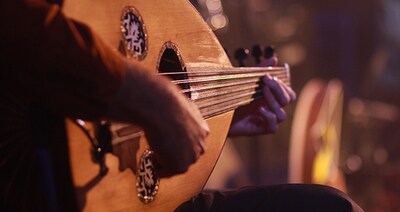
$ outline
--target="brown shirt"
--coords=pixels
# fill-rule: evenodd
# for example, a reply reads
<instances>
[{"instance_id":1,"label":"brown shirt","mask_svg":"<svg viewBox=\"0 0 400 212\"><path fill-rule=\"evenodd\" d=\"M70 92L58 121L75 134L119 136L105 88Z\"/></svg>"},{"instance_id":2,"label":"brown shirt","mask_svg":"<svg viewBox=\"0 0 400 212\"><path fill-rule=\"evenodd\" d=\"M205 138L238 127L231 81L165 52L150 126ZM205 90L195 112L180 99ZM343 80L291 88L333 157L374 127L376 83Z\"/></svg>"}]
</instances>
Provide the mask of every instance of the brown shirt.
<instances>
[{"instance_id":1,"label":"brown shirt","mask_svg":"<svg viewBox=\"0 0 400 212\"><path fill-rule=\"evenodd\" d=\"M107 105L115 95L121 81L125 67L120 57L114 53L85 25L66 18L58 6L48 4L42 0L18 1L3 1L1 8L1 52L5 63L1 72L1 82L23 95L52 110L74 116L78 115L88 118L96 118L106 111Z\"/></svg>"},{"instance_id":2,"label":"brown shirt","mask_svg":"<svg viewBox=\"0 0 400 212\"><path fill-rule=\"evenodd\" d=\"M125 65L121 56L117 55L96 36L87 25L66 18L58 6L49 4L42 0L1 0L0 14L1 28L0 41L2 62L0 73L0 211L34 211L43 209L43 198L38 178L37 154L32 137L33 126L36 122L32 119L31 108L39 107L59 115L78 117L88 119L99 119L106 113L110 103L115 97L125 73Z\"/></svg>"}]
</instances>

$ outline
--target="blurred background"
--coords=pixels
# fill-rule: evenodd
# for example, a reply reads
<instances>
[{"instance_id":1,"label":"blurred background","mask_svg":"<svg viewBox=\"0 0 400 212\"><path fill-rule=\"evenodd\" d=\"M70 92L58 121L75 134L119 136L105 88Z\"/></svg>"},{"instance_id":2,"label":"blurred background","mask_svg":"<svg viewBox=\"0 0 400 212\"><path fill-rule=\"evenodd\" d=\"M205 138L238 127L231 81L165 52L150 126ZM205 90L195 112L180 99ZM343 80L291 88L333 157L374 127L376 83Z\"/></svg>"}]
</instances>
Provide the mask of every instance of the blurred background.
<instances>
[{"instance_id":1,"label":"blurred background","mask_svg":"<svg viewBox=\"0 0 400 212\"><path fill-rule=\"evenodd\" d=\"M273 45L281 65L285 62L291 66L292 86L298 95L298 100L286 108L288 119L280 125L278 134L250 138L236 138L228 140L220 161L207 186L209 188L233 188L246 185L267 185L294 182L317 183L332 185L346 192L367 211L400 211L400 0L328 0L322 1L302 0L191 0L212 29L231 58L233 65L238 65L233 53L239 48L247 48L251 51L252 45ZM244 62L249 66L255 65L251 56Z\"/></svg>"}]
</instances>

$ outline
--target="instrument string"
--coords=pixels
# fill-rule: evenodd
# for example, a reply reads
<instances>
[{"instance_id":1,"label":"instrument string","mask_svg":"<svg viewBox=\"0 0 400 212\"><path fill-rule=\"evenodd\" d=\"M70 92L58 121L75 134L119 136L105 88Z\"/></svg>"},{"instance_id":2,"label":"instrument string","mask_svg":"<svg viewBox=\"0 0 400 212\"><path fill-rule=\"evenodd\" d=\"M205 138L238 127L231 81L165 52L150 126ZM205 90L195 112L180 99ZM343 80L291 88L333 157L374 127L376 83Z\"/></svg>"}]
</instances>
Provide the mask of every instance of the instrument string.
<instances>
[{"instance_id":1,"label":"instrument string","mask_svg":"<svg viewBox=\"0 0 400 212\"><path fill-rule=\"evenodd\" d=\"M218 76L214 76L198 78L194 78L177 80L175 80L171 81L175 84L180 85L178 84L197 83L203 83L215 81L230 80L239 79L243 79L257 77L261 77L265 75L266 74L260 73L258 74L240 74L230 75ZM281 78L285 77L287 75L283 74L279 74L281 75L271 75L272 77Z\"/></svg>"},{"instance_id":2,"label":"instrument string","mask_svg":"<svg viewBox=\"0 0 400 212\"><path fill-rule=\"evenodd\" d=\"M173 71L169 72L157 73L160 75L177 75L186 74L202 76L209 75L233 74L238 73L238 74L249 73L259 73L257 72L266 73L283 72L287 72L287 71L286 67L252 67L248 68L239 67L235 68L230 68L211 70L206 70L194 69L188 72L179 72Z\"/></svg>"},{"instance_id":3,"label":"instrument string","mask_svg":"<svg viewBox=\"0 0 400 212\"><path fill-rule=\"evenodd\" d=\"M187 72L186 71L178 72L167 72L159 73L159 75L169 77L173 80L171 82L177 85L190 85L181 90L182 93L187 95L189 99L195 103L199 107L200 111L204 118L208 118L220 114L233 110L240 106L247 104L255 100L263 98L263 84L260 79L267 74L275 80L279 80L288 86L290 86L290 76L287 67L261 67L241 68L230 68L214 70L206 70L194 69Z\"/></svg>"}]
</instances>

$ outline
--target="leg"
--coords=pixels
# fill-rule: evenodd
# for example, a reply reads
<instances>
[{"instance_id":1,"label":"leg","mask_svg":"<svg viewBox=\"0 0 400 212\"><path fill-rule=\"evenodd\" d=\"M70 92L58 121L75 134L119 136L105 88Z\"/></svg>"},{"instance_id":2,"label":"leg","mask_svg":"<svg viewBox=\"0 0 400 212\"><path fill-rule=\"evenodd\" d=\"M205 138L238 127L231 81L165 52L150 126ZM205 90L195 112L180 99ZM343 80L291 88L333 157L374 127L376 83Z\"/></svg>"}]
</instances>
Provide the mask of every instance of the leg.
<instances>
[{"instance_id":1,"label":"leg","mask_svg":"<svg viewBox=\"0 0 400 212\"><path fill-rule=\"evenodd\" d=\"M323 211L325 212L330 211L334 212L351 211L363 211L359 206L344 193L336 189L321 185L292 184L286 185L278 185L259 187L248 187L237 190L224 192L212 191L205 191L180 206L176 211L280 211L314 211L318 212Z\"/></svg>"}]
</instances>

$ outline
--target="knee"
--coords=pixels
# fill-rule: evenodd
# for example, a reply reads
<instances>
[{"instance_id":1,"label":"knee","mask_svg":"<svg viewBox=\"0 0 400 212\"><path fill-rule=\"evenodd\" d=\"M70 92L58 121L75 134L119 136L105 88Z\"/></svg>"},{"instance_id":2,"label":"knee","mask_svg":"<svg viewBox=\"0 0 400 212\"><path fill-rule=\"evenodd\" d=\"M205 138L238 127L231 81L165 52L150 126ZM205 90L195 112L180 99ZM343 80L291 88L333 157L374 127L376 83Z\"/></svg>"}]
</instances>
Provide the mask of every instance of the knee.
<instances>
[{"instance_id":1,"label":"knee","mask_svg":"<svg viewBox=\"0 0 400 212\"><path fill-rule=\"evenodd\" d=\"M363 211L347 194L335 188L327 186L321 185L308 185L311 187L310 190L310 194L311 198L313 198L318 207L320 207L325 211L354 211L358 212L359 211Z\"/></svg>"}]
</instances>

